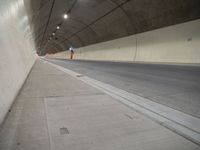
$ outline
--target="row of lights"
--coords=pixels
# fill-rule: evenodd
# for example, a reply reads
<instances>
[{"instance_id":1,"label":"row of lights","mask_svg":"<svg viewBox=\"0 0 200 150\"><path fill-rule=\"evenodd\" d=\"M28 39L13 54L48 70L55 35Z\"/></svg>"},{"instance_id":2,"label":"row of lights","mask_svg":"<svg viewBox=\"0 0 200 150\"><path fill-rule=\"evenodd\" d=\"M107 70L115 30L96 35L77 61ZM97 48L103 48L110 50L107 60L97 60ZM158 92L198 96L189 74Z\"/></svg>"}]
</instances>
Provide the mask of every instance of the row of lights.
<instances>
[{"instance_id":1,"label":"row of lights","mask_svg":"<svg viewBox=\"0 0 200 150\"><path fill-rule=\"evenodd\" d=\"M48 41L50 41L55 34L55 33L54 31L50 37L49 37ZM63 16L64 19L67 19L68 18L68 14L66 12ZM56 28L58 31L60 28L59 24Z\"/></svg>"}]
</instances>

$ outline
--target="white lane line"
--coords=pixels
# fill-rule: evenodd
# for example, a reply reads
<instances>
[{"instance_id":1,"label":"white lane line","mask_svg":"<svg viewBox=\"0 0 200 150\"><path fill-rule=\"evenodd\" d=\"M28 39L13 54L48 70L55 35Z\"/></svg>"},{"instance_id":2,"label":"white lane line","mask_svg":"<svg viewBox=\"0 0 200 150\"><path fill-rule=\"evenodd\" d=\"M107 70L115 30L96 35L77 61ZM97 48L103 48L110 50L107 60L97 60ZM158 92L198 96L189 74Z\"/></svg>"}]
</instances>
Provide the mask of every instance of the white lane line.
<instances>
[{"instance_id":1,"label":"white lane line","mask_svg":"<svg viewBox=\"0 0 200 150\"><path fill-rule=\"evenodd\" d=\"M85 76L81 76L81 74L75 72L65 68L58 65L56 65L47 61L47 63L68 74L98 89L115 98L121 102L122 103L150 117L164 126L168 128L189 139L198 144L200 144L200 119L184 113L171 108L157 103L142 97L125 91L110 85Z\"/></svg>"}]
</instances>

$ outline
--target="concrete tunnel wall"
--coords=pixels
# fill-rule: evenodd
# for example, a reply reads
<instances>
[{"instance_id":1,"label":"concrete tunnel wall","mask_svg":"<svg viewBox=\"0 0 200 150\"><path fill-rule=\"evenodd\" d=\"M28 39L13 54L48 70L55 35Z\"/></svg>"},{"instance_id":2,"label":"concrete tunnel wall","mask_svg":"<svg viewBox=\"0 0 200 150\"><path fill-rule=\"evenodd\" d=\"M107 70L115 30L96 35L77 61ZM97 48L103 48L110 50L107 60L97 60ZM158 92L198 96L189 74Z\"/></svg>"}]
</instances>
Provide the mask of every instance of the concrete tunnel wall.
<instances>
[{"instance_id":1,"label":"concrete tunnel wall","mask_svg":"<svg viewBox=\"0 0 200 150\"><path fill-rule=\"evenodd\" d=\"M27 14L25 8L24 4L24 0L0 0L0 19L1 17L0 26L0 124L1 124L8 111L20 89L28 74L36 58L35 53L35 49L33 41L31 37L31 33Z\"/></svg>"},{"instance_id":2,"label":"concrete tunnel wall","mask_svg":"<svg viewBox=\"0 0 200 150\"><path fill-rule=\"evenodd\" d=\"M188 22L167 27L127 37L119 39L92 45L76 49L75 48L75 52L74 59L90 60L113 61L145 62L168 63L200 63L200 20L197 20ZM48 55L48 57L56 58L60 58L64 59L69 58L69 51L65 51L63 52L57 53L53 55Z\"/></svg>"}]
</instances>

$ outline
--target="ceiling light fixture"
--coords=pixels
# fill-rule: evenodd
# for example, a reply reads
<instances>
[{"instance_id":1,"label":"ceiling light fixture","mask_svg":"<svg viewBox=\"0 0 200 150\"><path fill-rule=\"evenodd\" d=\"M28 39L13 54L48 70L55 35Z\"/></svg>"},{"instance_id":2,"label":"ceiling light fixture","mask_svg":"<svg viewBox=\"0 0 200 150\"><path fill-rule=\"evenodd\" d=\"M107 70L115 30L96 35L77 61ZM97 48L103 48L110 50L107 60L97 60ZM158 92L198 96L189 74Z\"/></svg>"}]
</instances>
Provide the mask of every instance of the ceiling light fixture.
<instances>
[{"instance_id":1,"label":"ceiling light fixture","mask_svg":"<svg viewBox=\"0 0 200 150\"><path fill-rule=\"evenodd\" d=\"M60 28L60 26L55 27L59 30Z\"/></svg>"},{"instance_id":2,"label":"ceiling light fixture","mask_svg":"<svg viewBox=\"0 0 200 150\"><path fill-rule=\"evenodd\" d=\"M63 16L64 19L67 19L68 18L68 14L65 13Z\"/></svg>"}]
</instances>

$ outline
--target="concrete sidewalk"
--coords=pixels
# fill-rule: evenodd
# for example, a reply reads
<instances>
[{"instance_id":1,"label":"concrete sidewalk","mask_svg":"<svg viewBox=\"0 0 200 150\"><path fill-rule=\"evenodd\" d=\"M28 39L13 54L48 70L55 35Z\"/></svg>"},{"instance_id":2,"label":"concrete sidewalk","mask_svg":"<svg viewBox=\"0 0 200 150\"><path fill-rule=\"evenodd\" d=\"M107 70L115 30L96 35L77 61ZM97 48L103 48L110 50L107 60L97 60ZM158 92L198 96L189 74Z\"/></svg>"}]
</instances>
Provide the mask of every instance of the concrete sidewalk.
<instances>
[{"instance_id":1,"label":"concrete sidewalk","mask_svg":"<svg viewBox=\"0 0 200 150\"><path fill-rule=\"evenodd\" d=\"M152 150L198 150L200 147L175 133L158 124L146 117L120 103L111 97L100 91L94 88L39 60L38 59L25 83L5 121L1 128L0 135L0 150L83 150Z\"/></svg>"}]
</instances>

